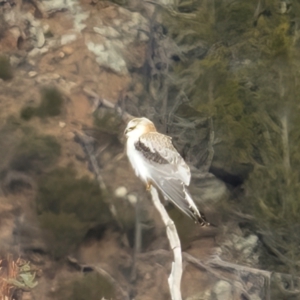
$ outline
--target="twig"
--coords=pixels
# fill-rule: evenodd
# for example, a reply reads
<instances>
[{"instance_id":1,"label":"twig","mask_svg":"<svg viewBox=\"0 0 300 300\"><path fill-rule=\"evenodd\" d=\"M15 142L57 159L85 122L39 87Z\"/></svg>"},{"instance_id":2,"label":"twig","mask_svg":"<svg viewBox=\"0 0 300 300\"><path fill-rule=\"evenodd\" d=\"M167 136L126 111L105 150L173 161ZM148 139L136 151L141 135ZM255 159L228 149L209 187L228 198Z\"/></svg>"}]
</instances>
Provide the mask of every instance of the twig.
<instances>
[{"instance_id":1,"label":"twig","mask_svg":"<svg viewBox=\"0 0 300 300\"><path fill-rule=\"evenodd\" d=\"M209 119L209 133L208 150L208 156L203 169L207 172L208 172L211 166L214 154L214 147L213 149L214 141L214 131L213 120L211 116Z\"/></svg>"},{"instance_id":2,"label":"twig","mask_svg":"<svg viewBox=\"0 0 300 300\"><path fill-rule=\"evenodd\" d=\"M130 277L132 282L136 280L136 267L137 255L141 252L142 242L142 226L140 218L140 202L138 198L137 201L135 205L135 236L134 245L133 262L132 266L131 275Z\"/></svg>"},{"instance_id":3,"label":"twig","mask_svg":"<svg viewBox=\"0 0 300 300\"><path fill-rule=\"evenodd\" d=\"M100 189L104 191L108 189L107 188L102 176L101 173L97 160L94 154L93 144L94 140L93 138L88 136L83 133L78 131L74 131L74 133L76 137L78 142L80 143L88 157L91 164L97 180L99 184ZM115 218L119 225L121 229L123 227L122 226L117 217L116 209L113 203L109 202L107 202L110 211Z\"/></svg>"},{"instance_id":4,"label":"twig","mask_svg":"<svg viewBox=\"0 0 300 300\"><path fill-rule=\"evenodd\" d=\"M242 292L244 297L247 297L247 299L251 299L251 297L247 291L246 288L245 284L239 280L239 278L234 279L224 275L217 271L213 269L210 265L205 263L189 254L185 252L184 251L183 256L184 260L198 268L203 269L211 274L217 278L221 280L226 281L231 284L237 289L235 290Z\"/></svg>"},{"instance_id":5,"label":"twig","mask_svg":"<svg viewBox=\"0 0 300 300\"><path fill-rule=\"evenodd\" d=\"M261 240L267 248L273 252L280 261L286 265L291 268L294 268L295 266L299 266L299 262L294 261L288 258L281 253L276 246L272 245L272 243L271 239L267 237L267 236L264 232L260 231L259 233L263 234Z\"/></svg>"},{"instance_id":6,"label":"twig","mask_svg":"<svg viewBox=\"0 0 300 300\"><path fill-rule=\"evenodd\" d=\"M83 147L85 151L88 156L99 183L99 185L102 190L106 190L106 186L103 179L101 175L100 169L97 162L92 145L92 144L94 141L94 139L80 132L76 131L74 133L76 137L79 141L80 143Z\"/></svg>"},{"instance_id":7,"label":"twig","mask_svg":"<svg viewBox=\"0 0 300 300\"><path fill-rule=\"evenodd\" d=\"M113 286L121 293L122 297L122 299L127 300L129 300L130 299L128 295L123 289L117 281L106 271L101 267L98 265L97 265L93 267L96 272L97 272L104 277L107 278L108 282L109 280Z\"/></svg>"},{"instance_id":8,"label":"twig","mask_svg":"<svg viewBox=\"0 0 300 300\"><path fill-rule=\"evenodd\" d=\"M86 264L81 264L74 258L69 256L68 259L69 262L74 265L78 267L81 272L83 272L85 268L86 269L91 269L95 271L105 278L114 286L116 290L118 290L121 295L123 300L128 300L130 299L127 292L125 292L119 283L105 270L98 264L92 264L84 265Z\"/></svg>"},{"instance_id":9,"label":"twig","mask_svg":"<svg viewBox=\"0 0 300 300\"><path fill-rule=\"evenodd\" d=\"M211 259L206 262L206 265L213 267L215 267L238 272L245 273L245 272L254 275L258 275L262 276L265 280L266 291L266 295L265 300L270 300L270 292L271 272L257 269L245 266L241 266L233 263L223 261L218 257L214 257L216 258Z\"/></svg>"},{"instance_id":10,"label":"twig","mask_svg":"<svg viewBox=\"0 0 300 300\"><path fill-rule=\"evenodd\" d=\"M173 252L174 257L174 261L172 262L172 266L171 273L168 279L169 286L172 300L182 300L181 294L181 290L182 264L182 259L181 246L178 234L174 223L169 216L166 211L164 207L160 201L157 190L152 185L150 191L152 198L152 200L156 208L159 212L161 216L162 220L166 227L166 231L170 246Z\"/></svg>"},{"instance_id":11,"label":"twig","mask_svg":"<svg viewBox=\"0 0 300 300\"><path fill-rule=\"evenodd\" d=\"M192 19L196 17L196 14L190 13L182 13L177 11L172 7L174 6L169 5L165 5L161 3L155 1L147 0L145 2L162 7L163 8L167 11L174 17L182 17L188 19Z\"/></svg>"},{"instance_id":12,"label":"twig","mask_svg":"<svg viewBox=\"0 0 300 300\"><path fill-rule=\"evenodd\" d=\"M276 282L279 289L281 293L285 294L284 295L289 297L294 296L298 296L300 294L300 290L297 290L297 289L290 291L292 290L287 290L283 285L283 283L281 279L280 274L275 274L274 276L275 282Z\"/></svg>"},{"instance_id":13,"label":"twig","mask_svg":"<svg viewBox=\"0 0 300 300\"><path fill-rule=\"evenodd\" d=\"M101 104L104 106L108 108L115 109L118 115L119 115L122 117L123 121L127 122L131 119L135 117L123 110L122 109L119 105L115 104L108 100L103 98L101 98L94 92L87 88L84 88L83 91L89 96L93 98L95 103L94 104L93 113Z\"/></svg>"}]
</instances>

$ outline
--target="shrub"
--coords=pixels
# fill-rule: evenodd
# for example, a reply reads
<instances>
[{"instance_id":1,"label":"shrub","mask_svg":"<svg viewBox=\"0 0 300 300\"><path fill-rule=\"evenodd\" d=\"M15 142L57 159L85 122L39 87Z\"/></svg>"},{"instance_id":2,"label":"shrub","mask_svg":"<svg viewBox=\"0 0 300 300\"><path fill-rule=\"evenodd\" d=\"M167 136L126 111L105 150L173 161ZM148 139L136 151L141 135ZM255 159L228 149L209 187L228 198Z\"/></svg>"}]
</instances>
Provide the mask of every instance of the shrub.
<instances>
[{"instance_id":1,"label":"shrub","mask_svg":"<svg viewBox=\"0 0 300 300\"><path fill-rule=\"evenodd\" d=\"M13 78L13 74L12 67L11 67L9 59L6 56L0 55L0 78L4 80L9 80Z\"/></svg>"},{"instance_id":2,"label":"shrub","mask_svg":"<svg viewBox=\"0 0 300 300\"><path fill-rule=\"evenodd\" d=\"M63 97L60 91L57 89L53 87L46 87L48 88L43 88L41 91L41 96L42 96L40 105L37 109L37 115L41 117L49 117L58 116L61 112L62 107L63 103Z\"/></svg>"},{"instance_id":3,"label":"shrub","mask_svg":"<svg viewBox=\"0 0 300 300\"><path fill-rule=\"evenodd\" d=\"M37 109L35 107L29 106L24 107L21 111L20 116L20 117L25 120L27 121L31 119L35 114L36 116Z\"/></svg>"},{"instance_id":4,"label":"shrub","mask_svg":"<svg viewBox=\"0 0 300 300\"><path fill-rule=\"evenodd\" d=\"M21 141L19 145L17 146L16 153L12 159L10 164L12 169L25 172L34 172L38 173L55 163L61 152L61 147L54 136L46 135L44 136L29 132L28 135L24 136Z\"/></svg>"},{"instance_id":5,"label":"shrub","mask_svg":"<svg viewBox=\"0 0 300 300\"><path fill-rule=\"evenodd\" d=\"M105 224L111 220L111 215L108 206L104 201L105 197L103 193L100 189L97 181L89 179L88 177L76 178L76 171L71 167L61 168L56 169L42 177L39 182L38 194L36 198L37 210L42 227L48 231L50 238L48 239L51 252L57 259L68 253L78 245L88 230L95 225Z\"/></svg>"},{"instance_id":6,"label":"shrub","mask_svg":"<svg viewBox=\"0 0 300 300\"><path fill-rule=\"evenodd\" d=\"M114 287L107 279L96 273L90 273L85 275L81 278L74 280L70 282L65 282L61 284L58 290L55 294L55 299L62 300L80 300L87 299L91 300L108 299L114 299L115 295Z\"/></svg>"}]
</instances>

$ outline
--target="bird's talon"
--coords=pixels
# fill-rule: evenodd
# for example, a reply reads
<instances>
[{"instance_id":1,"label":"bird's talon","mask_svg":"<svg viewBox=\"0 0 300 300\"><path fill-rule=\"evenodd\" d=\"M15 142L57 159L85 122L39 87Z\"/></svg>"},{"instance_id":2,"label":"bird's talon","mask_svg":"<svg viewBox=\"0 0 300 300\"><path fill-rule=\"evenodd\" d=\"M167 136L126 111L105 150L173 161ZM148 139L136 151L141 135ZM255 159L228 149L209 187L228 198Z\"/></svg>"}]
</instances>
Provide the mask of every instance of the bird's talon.
<instances>
[{"instance_id":1,"label":"bird's talon","mask_svg":"<svg viewBox=\"0 0 300 300\"><path fill-rule=\"evenodd\" d=\"M146 188L147 191L150 191L151 187L151 183L147 183Z\"/></svg>"}]
</instances>

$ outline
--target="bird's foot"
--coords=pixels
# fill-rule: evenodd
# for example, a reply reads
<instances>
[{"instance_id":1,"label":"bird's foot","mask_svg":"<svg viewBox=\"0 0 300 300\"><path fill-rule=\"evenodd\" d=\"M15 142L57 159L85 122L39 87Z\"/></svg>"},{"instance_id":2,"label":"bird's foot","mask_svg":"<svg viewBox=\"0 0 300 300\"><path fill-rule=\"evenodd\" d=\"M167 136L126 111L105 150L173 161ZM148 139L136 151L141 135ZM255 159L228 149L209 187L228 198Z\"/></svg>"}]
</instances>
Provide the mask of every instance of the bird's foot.
<instances>
[{"instance_id":1,"label":"bird's foot","mask_svg":"<svg viewBox=\"0 0 300 300\"><path fill-rule=\"evenodd\" d=\"M150 191L151 187L151 182L147 182L146 189L148 191Z\"/></svg>"}]
</instances>

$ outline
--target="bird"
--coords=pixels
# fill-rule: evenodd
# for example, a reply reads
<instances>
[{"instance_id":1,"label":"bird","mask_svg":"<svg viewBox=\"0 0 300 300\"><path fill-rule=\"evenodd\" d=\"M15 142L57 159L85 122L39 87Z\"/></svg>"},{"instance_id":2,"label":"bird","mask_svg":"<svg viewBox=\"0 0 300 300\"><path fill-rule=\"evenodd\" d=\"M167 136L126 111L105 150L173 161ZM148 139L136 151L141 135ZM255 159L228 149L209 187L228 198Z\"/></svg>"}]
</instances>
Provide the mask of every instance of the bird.
<instances>
[{"instance_id":1,"label":"bird","mask_svg":"<svg viewBox=\"0 0 300 300\"><path fill-rule=\"evenodd\" d=\"M210 225L207 221L203 213L199 211L187 189L190 183L191 176L190 169L182 157L175 148L172 143L172 138L157 131L153 122L143 116L142 118L134 118L128 122L127 126L124 132L127 139L126 146L126 150L128 158L137 176L146 184L147 190L150 190L152 185L158 189L165 199L169 200L179 208L184 213L202 226L206 226Z\"/></svg>"}]
</instances>

